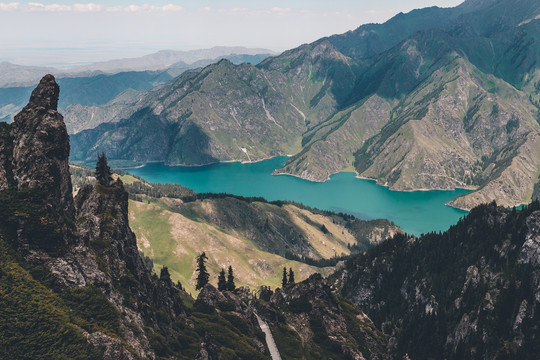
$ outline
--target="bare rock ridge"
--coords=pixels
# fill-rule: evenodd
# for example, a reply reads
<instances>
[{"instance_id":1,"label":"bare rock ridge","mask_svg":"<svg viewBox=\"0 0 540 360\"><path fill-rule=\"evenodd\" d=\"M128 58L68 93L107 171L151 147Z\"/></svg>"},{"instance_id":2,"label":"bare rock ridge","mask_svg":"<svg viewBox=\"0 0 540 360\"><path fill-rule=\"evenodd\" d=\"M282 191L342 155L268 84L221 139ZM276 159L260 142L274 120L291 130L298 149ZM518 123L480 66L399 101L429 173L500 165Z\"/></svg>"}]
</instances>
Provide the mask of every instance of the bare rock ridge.
<instances>
[{"instance_id":1,"label":"bare rock ridge","mask_svg":"<svg viewBox=\"0 0 540 360\"><path fill-rule=\"evenodd\" d=\"M59 94L59 87L52 75L46 75L32 93L29 103L15 118L11 132L13 147L12 170L18 189L31 188L39 189L45 194L47 206L61 223L65 222L64 218L74 220L74 207L68 161L70 149L69 138L62 115L57 112L57 106Z\"/></svg>"}]
</instances>

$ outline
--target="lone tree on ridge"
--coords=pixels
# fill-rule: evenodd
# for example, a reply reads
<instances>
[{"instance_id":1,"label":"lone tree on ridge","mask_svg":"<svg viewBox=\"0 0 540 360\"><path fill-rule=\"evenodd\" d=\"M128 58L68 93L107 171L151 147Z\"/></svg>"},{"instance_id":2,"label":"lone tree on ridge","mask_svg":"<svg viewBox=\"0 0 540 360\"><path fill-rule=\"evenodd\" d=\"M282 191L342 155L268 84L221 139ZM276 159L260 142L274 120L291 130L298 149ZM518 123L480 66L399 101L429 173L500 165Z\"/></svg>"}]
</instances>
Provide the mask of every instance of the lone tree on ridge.
<instances>
[{"instance_id":1,"label":"lone tree on ridge","mask_svg":"<svg viewBox=\"0 0 540 360\"><path fill-rule=\"evenodd\" d=\"M285 266L283 269L282 286L282 288L286 288L284 287L288 284L287 277L287 270Z\"/></svg>"},{"instance_id":2,"label":"lone tree on ridge","mask_svg":"<svg viewBox=\"0 0 540 360\"><path fill-rule=\"evenodd\" d=\"M96 178L99 184L107 187L111 185L112 181L112 173L110 168L108 165L106 156L104 152L103 152L98 156L97 160L95 174Z\"/></svg>"},{"instance_id":3,"label":"lone tree on ridge","mask_svg":"<svg viewBox=\"0 0 540 360\"><path fill-rule=\"evenodd\" d=\"M204 251L203 253L202 253L196 258L197 262L197 266L196 270L198 273L196 285L196 290L199 290L203 288L209 281L209 274L206 268L206 264L205 263L208 258L207 257Z\"/></svg>"},{"instance_id":4,"label":"lone tree on ridge","mask_svg":"<svg viewBox=\"0 0 540 360\"><path fill-rule=\"evenodd\" d=\"M225 270L222 268L218 276L218 290L222 291L227 290L227 282L225 276Z\"/></svg>"},{"instance_id":5,"label":"lone tree on ridge","mask_svg":"<svg viewBox=\"0 0 540 360\"><path fill-rule=\"evenodd\" d=\"M227 285L227 290L230 291L234 291L236 287L234 282L234 278L232 266L229 266L228 270Z\"/></svg>"}]
</instances>

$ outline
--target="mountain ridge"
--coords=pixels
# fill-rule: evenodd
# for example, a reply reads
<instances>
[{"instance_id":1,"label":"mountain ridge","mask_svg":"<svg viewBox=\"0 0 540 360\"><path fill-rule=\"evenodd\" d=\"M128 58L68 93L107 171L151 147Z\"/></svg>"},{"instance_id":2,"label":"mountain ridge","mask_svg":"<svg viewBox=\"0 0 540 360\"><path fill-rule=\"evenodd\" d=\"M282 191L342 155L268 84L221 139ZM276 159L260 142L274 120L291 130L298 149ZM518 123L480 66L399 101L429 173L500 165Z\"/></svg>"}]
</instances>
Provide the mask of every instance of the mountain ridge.
<instances>
[{"instance_id":1,"label":"mountain ridge","mask_svg":"<svg viewBox=\"0 0 540 360\"><path fill-rule=\"evenodd\" d=\"M284 167L274 172L294 175L313 181L326 181L332 173L354 170L359 176L372 179L395 190L440 189L468 188L476 191L451 201L450 205L467 210L483 202L495 199L509 207L529 202L540 170L536 143L540 128L537 118L539 100L536 90L540 74L533 66L540 51L529 39L537 33L538 20L522 24L537 6L534 1L524 1L513 7L505 0L487 3L466 3L455 8L429 8L398 15L384 24L361 26L355 31L318 40L267 59L255 66L232 67L225 61L206 68L187 82L181 77L173 81L177 83L148 93L138 109L145 109L147 116L139 113L117 125L103 125L87 133L74 136L75 160L94 158L96 151L107 150L113 158L142 161L163 161L168 164L197 165L221 161L248 161L293 154ZM156 155L133 130L144 122L156 123L156 113L167 127L167 150ZM493 44L492 60L481 61L486 48L483 44ZM505 8L509 19L499 17L492 25L487 19ZM369 44L379 50L374 54L354 53L354 49L368 48ZM123 139L123 145L116 146L109 142L113 136ZM396 33L400 29L401 42L388 35ZM509 50L516 48L518 57L514 61ZM179 144L191 141L193 150ZM522 39L516 46L510 43L515 37ZM181 129L189 124L191 135ZM470 46L478 42L478 54ZM185 94L175 91L181 86Z\"/></svg>"}]
</instances>

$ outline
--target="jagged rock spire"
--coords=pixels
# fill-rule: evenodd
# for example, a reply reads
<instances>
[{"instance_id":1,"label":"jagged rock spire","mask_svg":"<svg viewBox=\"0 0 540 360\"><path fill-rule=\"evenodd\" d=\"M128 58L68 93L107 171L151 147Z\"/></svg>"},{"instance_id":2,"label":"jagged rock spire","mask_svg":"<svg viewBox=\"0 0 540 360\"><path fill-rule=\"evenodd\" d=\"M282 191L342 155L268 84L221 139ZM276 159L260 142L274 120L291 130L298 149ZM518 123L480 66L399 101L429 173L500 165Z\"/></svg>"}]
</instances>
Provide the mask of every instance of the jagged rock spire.
<instances>
[{"instance_id":1,"label":"jagged rock spire","mask_svg":"<svg viewBox=\"0 0 540 360\"><path fill-rule=\"evenodd\" d=\"M57 110L58 101L60 88L56 82L54 76L50 74L46 74L41 80L39 84L33 91L30 98L29 105L31 104L40 107L42 107L48 110Z\"/></svg>"},{"instance_id":2,"label":"jagged rock spire","mask_svg":"<svg viewBox=\"0 0 540 360\"><path fill-rule=\"evenodd\" d=\"M12 126L11 135L13 142L13 155L12 166L14 179L19 189L28 188L38 188L45 194L47 206L59 219L63 218L74 219L74 207L68 161L70 149L69 138L62 115L57 112L57 107L59 92L59 87L55 80L54 76L49 74L44 77L33 91L29 102L20 113L15 116Z\"/></svg>"}]
</instances>

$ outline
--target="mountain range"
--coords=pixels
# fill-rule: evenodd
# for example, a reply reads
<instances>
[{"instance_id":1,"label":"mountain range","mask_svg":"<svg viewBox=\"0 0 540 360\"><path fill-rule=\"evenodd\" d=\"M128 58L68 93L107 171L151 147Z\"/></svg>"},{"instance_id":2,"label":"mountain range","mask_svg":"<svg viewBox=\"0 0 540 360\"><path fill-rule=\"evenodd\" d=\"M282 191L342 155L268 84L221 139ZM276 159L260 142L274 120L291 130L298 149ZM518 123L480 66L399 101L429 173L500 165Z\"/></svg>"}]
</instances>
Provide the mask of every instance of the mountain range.
<instances>
[{"instance_id":1,"label":"mountain range","mask_svg":"<svg viewBox=\"0 0 540 360\"><path fill-rule=\"evenodd\" d=\"M60 69L52 67L19 65L6 62L0 62L0 87L16 87L36 85L45 73L54 73L58 77L86 77L99 74L114 74L122 72L143 71L157 71L172 68L196 68L203 64L208 65L208 61L214 62L222 58L231 58L233 62L256 61L262 57L266 57L276 53L267 49L260 49L241 47L216 46L212 48L185 51L169 50L161 50L154 53L138 57L108 60L84 65L73 66L65 69Z\"/></svg>"},{"instance_id":2,"label":"mountain range","mask_svg":"<svg viewBox=\"0 0 540 360\"><path fill-rule=\"evenodd\" d=\"M36 83L45 72L59 74L58 82L67 95L60 99L59 105L66 117L66 122L69 134L96 127L102 123L104 118L111 120L111 117L124 117L130 115L129 111L122 111L126 104L142 97L143 92L164 84L185 71L201 68L225 58L236 64L247 63L257 64L268 57L271 53L258 53L270 50L233 47L218 47L210 49L187 51L163 51L140 58L125 59L93 64L87 68L74 68L67 70L39 67L20 66L4 62L0 64L0 121L12 121L14 116L26 103ZM237 53L233 51L245 51L245 53Z\"/></svg>"},{"instance_id":3,"label":"mountain range","mask_svg":"<svg viewBox=\"0 0 540 360\"><path fill-rule=\"evenodd\" d=\"M244 64L236 65L224 60L198 71L187 72L159 87L127 101L111 112L109 103L100 107L100 125L72 137L73 160L93 160L98 152L104 151L113 159L164 162L168 164L198 165L231 160L258 160L279 155L293 155L283 168L275 170L315 181L326 181L332 173L354 170L360 177L372 179L395 190L425 190L463 188L475 190L450 201L449 205L465 209L493 200L509 207L529 202L540 172L539 75L540 46L536 40L540 36L539 5L537 1L470 0L454 8L427 8L396 16L383 24L367 24L345 34L331 36L269 58L257 65ZM143 134L140 128L151 129ZM79 113L92 113L81 109Z\"/></svg>"},{"instance_id":4,"label":"mountain range","mask_svg":"<svg viewBox=\"0 0 540 360\"><path fill-rule=\"evenodd\" d=\"M57 111L59 88L52 75L46 75L31 95L29 103L15 117L13 124L0 123L0 346L0 357L20 359L102 359L106 360L173 359L344 359L536 359L540 349L540 203L536 201L519 209L498 206L495 202L478 206L446 232L426 234L418 238L399 232L364 252L348 257L328 279L316 273L297 283L289 277L278 289L262 286L254 291L245 287L224 290L213 287L214 279L203 286L196 299L186 292L175 271L168 271L176 260L156 252L165 249L171 256L190 249L190 237L204 229L210 241L203 245L210 252L220 253L220 237L227 235L232 243L252 235L252 248L278 255L287 247L301 260L304 255L326 257L319 241L359 240L363 230L372 231L377 225L359 221L350 216L322 212L291 203L268 203L261 199L240 198L224 194L196 194L182 186L150 184L121 173L107 183L81 183L74 198L72 181L90 180L86 169L69 165L70 140L61 114ZM168 248L158 246L164 235L153 230L164 227L153 218L143 225L136 213L140 210L174 217L182 236ZM153 257L164 261L162 269L153 269L152 261L139 253L138 239L143 250L154 250ZM151 233L154 242L145 247L144 235ZM265 267L253 267L253 271L264 275ZM131 221L139 234L137 239L130 226ZM258 259L244 257L245 263ZM322 232L314 237L308 233Z\"/></svg>"},{"instance_id":5,"label":"mountain range","mask_svg":"<svg viewBox=\"0 0 540 360\"><path fill-rule=\"evenodd\" d=\"M540 203L536 201L520 210L498 206L495 202L476 207L463 219L444 233L432 233L416 238L399 234L372 250L348 260L345 266L332 277L334 285L341 290L341 294L360 307L389 337L394 358L429 359L536 359L539 350L540 300L540 238L538 233L540 221Z\"/></svg>"}]
</instances>

